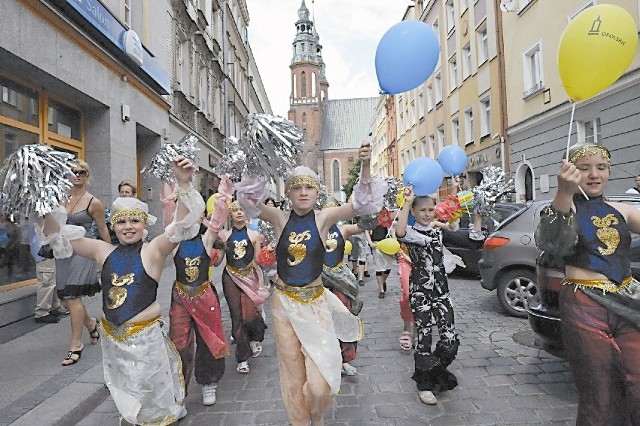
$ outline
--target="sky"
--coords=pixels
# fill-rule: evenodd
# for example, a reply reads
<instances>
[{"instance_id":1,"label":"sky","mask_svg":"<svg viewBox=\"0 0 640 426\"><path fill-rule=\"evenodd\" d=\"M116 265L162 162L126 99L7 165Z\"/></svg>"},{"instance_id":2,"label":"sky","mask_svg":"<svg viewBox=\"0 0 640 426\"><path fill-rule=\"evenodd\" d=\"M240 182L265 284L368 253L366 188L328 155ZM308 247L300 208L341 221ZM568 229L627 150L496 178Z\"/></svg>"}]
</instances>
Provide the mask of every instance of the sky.
<instances>
[{"instance_id":1,"label":"sky","mask_svg":"<svg viewBox=\"0 0 640 426\"><path fill-rule=\"evenodd\" d=\"M326 74L329 85L329 99L361 98L378 96L379 88L376 77L374 60L376 48L384 33L392 26L401 21L407 6L414 3L410 0L314 0L304 0L311 13L315 12L316 29L323 47L322 54L326 67ZM290 71L289 67L292 57L292 45L296 32L295 23L298 19L297 12L302 0L246 0L249 11L249 41L274 114L286 117L289 107L290 83Z\"/></svg>"}]
</instances>

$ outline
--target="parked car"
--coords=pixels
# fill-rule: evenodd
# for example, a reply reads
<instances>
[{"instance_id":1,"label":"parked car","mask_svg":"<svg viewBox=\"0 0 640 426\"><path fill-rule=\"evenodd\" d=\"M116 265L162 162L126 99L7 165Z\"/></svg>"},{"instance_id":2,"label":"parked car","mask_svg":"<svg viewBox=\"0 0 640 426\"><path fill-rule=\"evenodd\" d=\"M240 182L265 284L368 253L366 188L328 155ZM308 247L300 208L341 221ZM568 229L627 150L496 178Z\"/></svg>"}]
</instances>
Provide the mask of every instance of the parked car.
<instances>
[{"instance_id":1,"label":"parked car","mask_svg":"<svg viewBox=\"0 0 640 426\"><path fill-rule=\"evenodd\" d=\"M564 277L564 265L561 260L555 259L542 253L537 260L536 282L538 289L538 293L526 306L529 322L532 329L538 336L541 347L551 353L562 355L563 351L560 314L560 294ZM640 279L640 234L631 233L632 239L630 247L630 254L632 274L636 279ZM608 196L609 199L630 204L640 209L640 197L631 195L623 195L621 196Z\"/></svg>"},{"instance_id":2,"label":"parked car","mask_svg":"<svg viewBox=\"0 0 640 426\"><path fill-rule=\"evenodd\" d=\"M500 303L507 313L513 316L524 318L529 316L527 309L539 305L542 299L536 276L536 260L539 254L534 242L534 233L538 223L540 211L546 206L550 204L551 200L528 202L520 211L510 217L499 225L494 233L490 234L484 243L481 258L478 265L480 271L482 287L488 290L497 290L497 296ZM640 197L629 195L608 196L610 200L626 202L640 206ZM540 312L541 317L547 315L544 306Z\"/></svg>"},{"instance_id":3,"label":"parked car","mask_svg":"<svg viewBox=\"0 0 640 426\"><path fill-rule=\"evenodd\" d=\"M443 243L445 247L455 254L461 257L467 268L457 268L456 272L465 271L463 272L479 275L478 263L480 259L484 241L477 241L469 238L469 233L470 215L465 213L461 216L459 229L456 231L443 230ZM519 203L496 203L494 207L494 212L487 224L483 222L483 232L488 234L498 227L501 223L514 214L520 211L526 205Z\"/></svg>"}]
</instances>

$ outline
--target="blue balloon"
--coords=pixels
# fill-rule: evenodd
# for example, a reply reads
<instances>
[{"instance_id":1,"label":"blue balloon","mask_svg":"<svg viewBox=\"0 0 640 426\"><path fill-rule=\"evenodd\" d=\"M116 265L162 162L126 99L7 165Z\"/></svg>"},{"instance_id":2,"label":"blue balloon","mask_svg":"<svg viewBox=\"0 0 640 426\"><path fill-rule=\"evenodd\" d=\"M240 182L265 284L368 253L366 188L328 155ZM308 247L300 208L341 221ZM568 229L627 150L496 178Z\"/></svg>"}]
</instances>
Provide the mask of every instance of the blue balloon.
<instances>
[{"instance_id":1,"label":"blue balloon","mask_svg":"<svg viewBox=\"0 0 640 426\"><path fill-rule=\"evenodd\" d=\"M460 147L456 145L448 145L442 149L438 157L438 161L444 171L454 176L459 175L466 169L467 163L467 156L464 150Z\"/></svg>"},{"instance_id":2,"label":"blue balloon","mask_svg":"<svg viewBox=\"0 0 640 426\"><path fill-rule=\"evenodd\" d=\"M431 26L423 22L415 20L406 20L392 26L383 36L377 47L375 61L377 78L381 89L388 94L397 94L413 89L424 83L429 76L433 73L438 61L440 49L436 34Z\"/></svg>"},{"instance_id":3,"label":"blue balloon","mask_svg":"<svg viewBox=\"0 0 640 426\"><path fill-rule=\"evenodd\" d=\"M411 161L404 170L403 177L403 181L405 185L412 185L414 194L418 196L425 196L436 192L442 183L443 176L443 172L442 168L438 162L430 158L424 157L420 157Z\"/></svg>"}]
</instances>

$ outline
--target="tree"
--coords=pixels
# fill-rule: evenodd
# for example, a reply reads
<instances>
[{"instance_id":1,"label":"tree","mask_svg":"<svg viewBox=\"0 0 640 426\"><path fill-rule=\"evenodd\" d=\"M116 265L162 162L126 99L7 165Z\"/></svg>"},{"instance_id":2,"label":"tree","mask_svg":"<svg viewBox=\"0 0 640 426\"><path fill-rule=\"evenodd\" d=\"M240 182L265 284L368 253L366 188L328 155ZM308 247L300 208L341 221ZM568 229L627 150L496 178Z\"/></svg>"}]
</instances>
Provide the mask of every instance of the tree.
<instances>
[{"instance_id":1,"label":"tree","mask_svg":"<svg viewBox=\"0 0 640 426\"><path fill-rule=\"evenodd\" d=\"M346 195L347 201L353 192L353 188L357 182L359 177L361 166L361 159L357 159L349 169L347 182L343 185L342 189Z\"/></svg>"}]
</instances>

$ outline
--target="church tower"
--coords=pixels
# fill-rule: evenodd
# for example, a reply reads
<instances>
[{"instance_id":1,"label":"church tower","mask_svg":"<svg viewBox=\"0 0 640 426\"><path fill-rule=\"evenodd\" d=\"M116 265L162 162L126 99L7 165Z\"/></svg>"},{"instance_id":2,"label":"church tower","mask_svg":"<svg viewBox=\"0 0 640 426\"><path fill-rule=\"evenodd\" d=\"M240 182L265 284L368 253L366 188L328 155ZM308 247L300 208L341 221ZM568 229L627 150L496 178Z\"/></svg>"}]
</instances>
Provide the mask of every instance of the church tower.
<instances>
[{"instance_id":1,"label":"church tower","mask_svg":"<svg viewBox=\"0 0 640 426\"><path fill-rule=\"evenodd\" d=\"M322 48L314 24L304 0L298 10L298 19L295 24L296 30L296 35L293 42L293 55L290 67L291 81L290 108L288 114L288 118L299 126L304 131L304 142L301 164L306 166L317 172L322 180L322 154L319 149L321 137L323 105L328 98L328 82L326 78L325 67L321 53Z\"/></svg>"}]
</instances>

